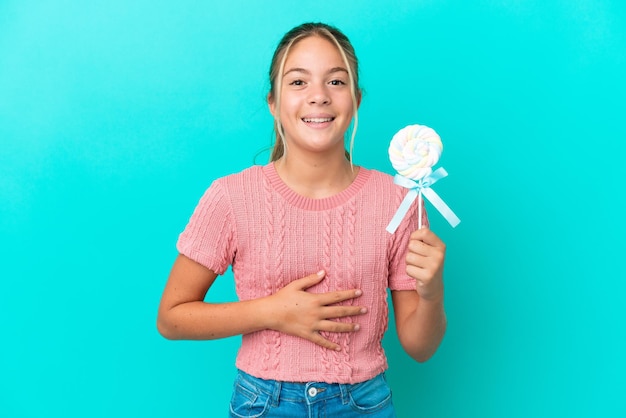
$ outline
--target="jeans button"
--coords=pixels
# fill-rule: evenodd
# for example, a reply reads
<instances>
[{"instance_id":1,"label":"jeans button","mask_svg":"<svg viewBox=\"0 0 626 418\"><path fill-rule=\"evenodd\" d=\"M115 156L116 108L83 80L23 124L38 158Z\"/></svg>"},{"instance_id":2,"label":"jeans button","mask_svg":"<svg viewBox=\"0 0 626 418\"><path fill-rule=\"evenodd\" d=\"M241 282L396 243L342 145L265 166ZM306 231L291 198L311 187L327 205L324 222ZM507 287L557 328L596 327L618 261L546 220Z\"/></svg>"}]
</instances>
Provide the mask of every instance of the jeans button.
<instances>
[{"instance_id":1,"label":"jeans button","mask_svg":"<svg viewBox=\"0 0 626 418\"><path fill-rule=\"evenodd\" d=\"M308 395L311 397L315 397L317 395L318 391L315 387L310 387L308 390Z\"/></svg>"}]
</instances>

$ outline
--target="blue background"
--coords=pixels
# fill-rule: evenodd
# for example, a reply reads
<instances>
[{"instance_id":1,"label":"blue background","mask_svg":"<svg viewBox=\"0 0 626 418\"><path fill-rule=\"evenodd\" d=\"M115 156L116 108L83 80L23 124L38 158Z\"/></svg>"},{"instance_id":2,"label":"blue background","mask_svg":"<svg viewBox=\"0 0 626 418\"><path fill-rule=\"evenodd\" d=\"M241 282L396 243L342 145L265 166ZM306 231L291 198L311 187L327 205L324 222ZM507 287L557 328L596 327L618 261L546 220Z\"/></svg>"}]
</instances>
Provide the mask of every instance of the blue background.
<instances>
[{"instance_id":1,"label":"blue background","mask_svg":"<svg viewBox=\"0 0 626 418\"><path fill-rule=\"evenodd\" d=\"M445 278L449 329L437 355L425 364L414 363L402 352L392 329L384 339L391 366L388 375L400 417L626 417L624 274L623 270L624 204L623 200L626 79L626 5L620 0L505 1L258 1L4 1L0 2L0 341L0 413L3 417L222 416L230 396L238 338L206 342L170 342L157 335L155 324L157 304L175 254L175 242L199 198L212 179L267 160L273 125L265 103L268 67L273 49L284 32L303 21L320 20L339 26L352 39L361 62L364 94L354 155L356 163L393 173L387 158L388 141L397 130L413 122L430 125L441 134L445 147L440 164L451 174L434 188L463 220L454 230L431 208L432 228L449 244ZM234 299L232 276L226 274L211 292L218 301Z\"/></svg>"}]
</instances>

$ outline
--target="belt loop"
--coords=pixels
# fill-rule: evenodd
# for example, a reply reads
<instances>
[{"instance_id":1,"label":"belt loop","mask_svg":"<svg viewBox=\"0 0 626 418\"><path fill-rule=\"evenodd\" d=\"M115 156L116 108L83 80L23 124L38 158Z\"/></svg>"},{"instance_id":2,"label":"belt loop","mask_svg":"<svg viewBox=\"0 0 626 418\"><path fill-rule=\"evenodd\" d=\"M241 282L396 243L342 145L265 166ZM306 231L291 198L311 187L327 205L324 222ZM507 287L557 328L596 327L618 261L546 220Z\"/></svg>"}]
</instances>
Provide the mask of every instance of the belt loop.
<instances>
[{"instance_id":1,"label":"belt loop","mask_svg":"<svg viewBox=\"0 0 626 418\"><path fill-rule=\"evenodd\" d=\"M277 407L279 406L280 398L280 394L282 387L282 382L278 381L274 381L274 385L273 392L271 398L271 406L273 407Z\"/></svg>"},{"instance_id":2,"label":"belt loop","mask_svg":"<svg viewBox=\"0 0 626 418\"><path fill-rule=\"evenodd\" d=\"M342 403L344 405L346 405L350 402L349 395L350 390L349 389L351 385L343 384L339 384L339 388L341 393Z\"/></svg>"}]
</instances>

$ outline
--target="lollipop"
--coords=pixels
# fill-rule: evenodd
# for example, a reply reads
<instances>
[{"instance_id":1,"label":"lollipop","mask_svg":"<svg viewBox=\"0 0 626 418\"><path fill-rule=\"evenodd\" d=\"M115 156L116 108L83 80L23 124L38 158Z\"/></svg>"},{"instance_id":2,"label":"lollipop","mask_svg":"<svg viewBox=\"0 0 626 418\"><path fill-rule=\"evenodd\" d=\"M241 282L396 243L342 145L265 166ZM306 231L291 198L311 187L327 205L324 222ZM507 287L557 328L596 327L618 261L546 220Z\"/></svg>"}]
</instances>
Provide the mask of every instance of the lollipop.
<instances>
[{"instance_id":1,"label":"lollipop","mask_svg":"<svg viewBox=\"0 0 626 418\"><path fill-rule=\"evenodd\" d=\"M421 125L409 125L396 133L392 139L389 149L389 156L393 167L397 170L400 175L414 180L418 180L432 173L432 167L439 161L443 146L439 135L431 128Z\"/></svg>"},{"instance_id":2,"label":"lollipop","mask_svg":"<svg viewBox=\"0 0 626 418\"><path fill-rule=\"evenodd\" d=\"M418 228L422 228L422 194L429 200L449 222L454 228L460 221L443 201L430 187L438 180L447 176L447 172L441 167L433 172L432 167L437 163L441 155L443 147L440 137L432 128L422 125L410 125L398 131L393 137L389 147L389 157L393 167L398 173L395 177L394 182L410 190L386 230L393 234L407 213L410 206L417 197L418 201Z\"/></svg>"}]
</instances>

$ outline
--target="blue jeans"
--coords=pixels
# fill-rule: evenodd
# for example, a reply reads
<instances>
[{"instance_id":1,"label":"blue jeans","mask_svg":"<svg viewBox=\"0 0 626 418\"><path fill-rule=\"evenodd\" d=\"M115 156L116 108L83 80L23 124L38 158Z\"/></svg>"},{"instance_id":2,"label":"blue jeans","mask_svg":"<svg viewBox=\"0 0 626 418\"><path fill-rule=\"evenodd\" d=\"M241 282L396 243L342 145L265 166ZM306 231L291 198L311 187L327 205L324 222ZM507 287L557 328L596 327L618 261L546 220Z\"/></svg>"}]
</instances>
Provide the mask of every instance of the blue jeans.
<instances>
[{"instance_id":1,"label":"blue jeans","mask_svg":"<svg viewBox=\"0 0 626 418\"><path fill-rule=\"evenodd\" d=\"M254 377L240 370L234 384L233 394L230 404L230 417L280 417L297 418L338 417L345 418L366 416L392 418L396 417L391 397L391 392L383 373L367 381L356 384L333 384L314 382L305 383L283 382L272 380L266 380Z\"/></svg>"}]
</instances>

